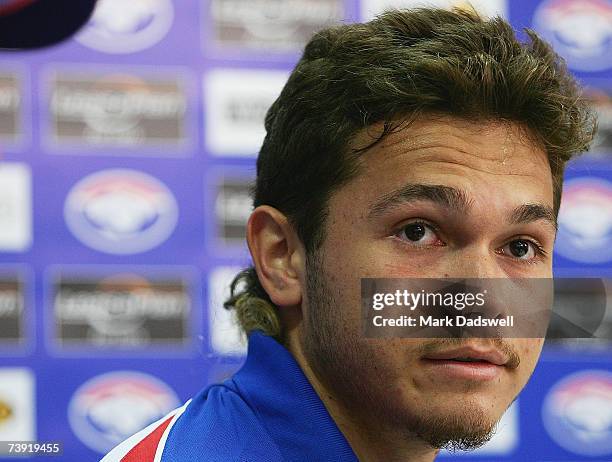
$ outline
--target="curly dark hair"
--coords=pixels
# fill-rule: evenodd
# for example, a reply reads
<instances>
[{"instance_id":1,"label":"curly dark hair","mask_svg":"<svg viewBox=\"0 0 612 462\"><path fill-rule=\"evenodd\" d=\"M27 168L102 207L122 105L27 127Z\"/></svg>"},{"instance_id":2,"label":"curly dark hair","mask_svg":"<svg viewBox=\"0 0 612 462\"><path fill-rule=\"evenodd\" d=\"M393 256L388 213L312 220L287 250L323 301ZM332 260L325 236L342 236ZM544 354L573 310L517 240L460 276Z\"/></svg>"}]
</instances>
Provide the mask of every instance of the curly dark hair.
<instances>
[{"instance_id":1,"label":"curly dark hair","mask_svg":"<svg viewBox=\"0 0 612 462\"><path fill-rule=\"evenodd\" d=\"M575 155L588 149L596 129L595 115L581 96L580 88L560 57L534 31L526 29L527 42L521 42L508 22L498 16L487 20L472 11L420 8L388 11L369 22L334 26L317 32L308 43L280 95L267 112L265 126L267 133L257 161L257 178L252 192L254 208L267 203L287 216L309 254L315 252L324 240L324 227L329 196L357 174L357 160L367 149L350 149L350 142L360 130L382 121L384 129L373 144L425 113L445 114L473 121L499 120L515 122L526 128L546 150L553 178L555 214L559 210L565 164ZM231 284L231 296L223 305L236 311L237 319L246 334L257 328L283 342L283 329L276 308L260 284L255 269L250 267L240 272Z\"/></svg>"}]
</instances>

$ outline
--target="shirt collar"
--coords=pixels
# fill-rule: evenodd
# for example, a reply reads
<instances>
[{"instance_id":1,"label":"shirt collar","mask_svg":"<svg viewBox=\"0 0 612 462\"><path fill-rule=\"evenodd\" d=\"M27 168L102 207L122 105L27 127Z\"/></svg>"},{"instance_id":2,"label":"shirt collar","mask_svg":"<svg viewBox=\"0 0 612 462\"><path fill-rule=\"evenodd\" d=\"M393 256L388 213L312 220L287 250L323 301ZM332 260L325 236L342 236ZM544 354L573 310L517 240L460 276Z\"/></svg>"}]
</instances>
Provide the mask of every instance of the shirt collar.
<instances>
[{"instance_id":1,"label":"shirt collar","mask_svg":"<svg viewBox=\"0 0 612 462\"><path fill-rule=\"evenodd\" d=\"M278 446L284 458L291 461L304 460L323 460L354 461L358 460L344 436L340 431L317 394L290 352L276 340L260 331L253 331L249 336L248 354L245 364L234 376L234 382Z\"/></svg>"}]
</instances>

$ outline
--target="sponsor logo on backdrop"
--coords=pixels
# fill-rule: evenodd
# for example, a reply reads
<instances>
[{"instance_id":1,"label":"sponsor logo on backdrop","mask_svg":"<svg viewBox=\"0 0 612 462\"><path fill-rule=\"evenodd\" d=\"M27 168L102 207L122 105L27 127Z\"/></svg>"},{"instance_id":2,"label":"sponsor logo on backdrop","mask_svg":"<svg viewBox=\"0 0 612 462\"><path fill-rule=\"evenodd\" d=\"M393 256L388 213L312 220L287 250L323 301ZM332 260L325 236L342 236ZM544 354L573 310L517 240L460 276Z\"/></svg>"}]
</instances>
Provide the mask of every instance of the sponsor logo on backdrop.
<instances>
[{"instance_id":1,"label":"sponsor logo on backdrop","mask_svg":"<svg viewBox=\"0 0 612 462\"><path fill-rule=\"evenodd\" d=\"M99 74L95 76L65 72L57 72L51 82L51 93L49 101L50 130L55 143L66 144L93 144L124 147L151 146L180 146L186 142L187 97L185 87L180 75L169 77L136 75L132 73Z\"/></svg>"},{"instance_id":2,"label":"sponsor logo on backdrop","mask_svg":"<svg viewBox=\"0 0 612 462\"><path fill-rule=\"evenodd\" d=\"M587 370L570 375L555 384L548 393L545 398L542 411L544 425L551 438L561 447L575 454L594 457L601 457L612 456L612 373L604 370Z\"/></svg>"},{"instance_id":3,"label":"sponsor logo on backdrop","mask_svg":"<svg viewBox=\"0 0 612 462\"><path fill-rule=\"evenodd\" d=\"M16 141L22 133L21 121L22 113L22 85L17 74L9 73L2 71L0 74L0 139L4 141Z\"/></svg>"},{"instance_id":4,"label":"sponsor logo on backdrop","mask_svg":"<svg viewBox=\"0 0 612 462\"><path fill-rule=\"evenodd\" d=\"M16 276L0 273L0 347L11 345L18 345L23 342L25 326L24 289L22 281Z\"/></svg>"},{"instance_id":5,"label":"sponsor logo on backdrop","mask_svg":"<svg viewBox=\"0 0 612 462\"><path fill-rule=\"evenodd\" d=\"M569 68L580 71L600 71L612 68L612 3L608 0L549 0L541 3L534 13L533 22L534 29L542 35L567 62Z\"/></svg>"},{"instance_id":6,"label":"sponsor logo on backdrop","mask_svg":"<svg viewBox=\"0 0 612 462\"><path fill-rule=\"evenodd\" d=\"M35 409L35 377L32 371L26 368L0 368L0 441L31 441L36 440Z\"/></svg>"},{"instance_id":7,"label":"sponsor logo on backdrop","mask_svg":"<svg viewBox=\"0 0 612 462\"><path fill-rule=\"evenodd\" d=\"M252 201L249 191L251 184L251 180L246 178L236 178L222 177L217 186L215 205L215 214L218 239L224 244L235 245L244 245L246 237L246 225L252 210Z\"/></svg>"},{"instance_id":8,"label":"sponsor logo on backdrop","mask_svg":"<svg viewBox=\"0 0 612 462\"><path fill-rule=\"evenodd\" d=\"M223 307L223 303L229 296L229 288L234 276L243 268L227 266L228 267L218 267L212 270L209 276L209 296L208 305L210 336L211 347L214 353L221 355L234 356L238 356L245 355L247 350L246 341L236 321L234 310L228 310Z\"/></svg>"},{"instance_id":9,"label":"sponsor logo on backdrop","mask_svg":"<svg viewBox=\"0 0 612 462\"><path fill-rule=\"evenodd\" d=\"M378 14L389 8L411 8L423 6L434 6L449 9L455 7L473 10L474 9L484 16L490 17L499 15L506 18L508 5L506 0L473 0L469 1L463 0L361 0L361 18L366 21L371 19Z\"/></svg>"},{"instance_id":10,"label":"sponsor logo on backdrop","mask_svg":"<svg viewBox=\"0 0 612 462\"><path fill-rule=\"evenodd\" d=\"M592 177L582 177L565 182L558 221L559 227L555 248L558 254L566 258L583 263L598 264L612 261L612 183L603 179Z\"/></svg>"},{"instance_id":11,"label":"sponsor logo on backdrop","mask_svg":"<svg viewBox=\"0 0 612 462\"><path fill-rule=\"evenodd\" d=\"M138 273L129 273L125 272L103 277L87 277L76 275L63 275L56 277L53 283L53 306L55 333L55 341L64 347L89 345L94 347L166 345L171 346L183 345L190 341L189 328L192 304L187 283L179 278L151 278Z\"/></svg>"},{"instance_id":12,"label":"sponsor logo on backdrop","mask_svg":"<svg viewBox=\"0 0 612 462\"><path fill-rule=\"evenodd\" d=\"M205 125L205 139L206 147L212 154L222 156L242 156L249 155L254 156L258 153L265 136L264 120L266 112L280 93L288 77L287 72L275 71L245 70L224 70L213 70L205 76L204 83Z\"/></svg>"},{"instance_id":13,"label":"sponsor logo on backdrop","mask_svg":"<svg viewBox=\"0 0 612 462\"><path fill-rule=\"evenodd\" d=\"M154 45L164 38L172 26L174 11L171 0L131 0L127 2L123 0L99 0L89 22L79 33L75 38L80 43L95 50L108 53L130 53L143 50Z\"/></svg>"},{"instance_id":14,"label":"sponsor logo on backdrop","mask_svg":"<svg viewBox=\"0 0 612 462\"><path fill-rule=\"evenodd\" d=\"M75 237L84 244L98 251L113 254L135 254L150 250L161 244L172 234L178 219L178 208L175 198L167 187L157 179L142 172L126 169L111 169L94 173L80 180L70 191L65 202L64 215L68 227Z\"/></svg>"},{"instance_id":15,"label":"sponsor logo on backdrop","mask_svg":"<svg viewBox=\"0 0 612 462\"><path fill-rule=\"evenodd\" d=\"M71 398L68 408L68 418L72 430L83 443L90 448L104 454L122 441L159 419L180 405L178 397L170 387L160 380L148 374L130 371L118 371L100 375L89 380L79 387Z\"/></svg>"},{"instance_id":16,"label":"sponsor logo on backdrop","mask_svg":"<svg viewBox=\"0 0 612 462\"><path fill-rule=\"evenodd\" d=\"M21 252L26 251L30 248L32 241L32 221L31 174L30 169L25 163L7 162L0 162L0 252Z\"/></svg>"},{"instance_id":17,"label":"sponsor logo on backdrop","mask_svg":"<svg viewBox=\"0 0 612 462\"><path fill-rule=\"evenodd\" d=\"M329 24L341 21L344 15L342 0L210 0L210 16L213 24L204 26L203 31L212 28L212 39L217 48L258 49L265 52L298 52L315 32Z\"/></svg>"}]
</instances>

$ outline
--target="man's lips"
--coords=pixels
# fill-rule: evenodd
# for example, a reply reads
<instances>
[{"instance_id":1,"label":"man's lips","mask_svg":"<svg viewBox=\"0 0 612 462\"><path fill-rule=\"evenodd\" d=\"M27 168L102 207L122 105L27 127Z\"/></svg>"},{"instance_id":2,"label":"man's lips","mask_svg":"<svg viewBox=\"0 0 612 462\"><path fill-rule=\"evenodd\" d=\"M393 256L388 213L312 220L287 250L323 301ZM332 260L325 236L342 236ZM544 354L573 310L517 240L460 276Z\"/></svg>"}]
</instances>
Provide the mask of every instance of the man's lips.
<instances>
[{"instance_id":1,"label":"man's lips","mask_svg":"<svg viewBox=\"0 0 612 462\"><path fill-rule=\"evenodd\" d=\"M429 353L424 356L423 359L432 360L453 360L469 364L469 362L484 362L499 366L504 366L509 365L509 356L495 348L487 347L463 346L437 352Z\"/></svg>"},{"instance_id":2,"label":"man's lips","mask_svg":"<svg viewBox=\"0 0 612 462\"><path fill-rule=\"evenodd\" d=\"M459 380L468 381L490 381L500 377L504 370L517 368L518 364L511 356L506 354L500 350L490 346L478 346L468 345L459 347L428 353L421 358L421 362L427 372L433 375L435 379L443 379L447 381Z\"/></svg>"}]
</instances>

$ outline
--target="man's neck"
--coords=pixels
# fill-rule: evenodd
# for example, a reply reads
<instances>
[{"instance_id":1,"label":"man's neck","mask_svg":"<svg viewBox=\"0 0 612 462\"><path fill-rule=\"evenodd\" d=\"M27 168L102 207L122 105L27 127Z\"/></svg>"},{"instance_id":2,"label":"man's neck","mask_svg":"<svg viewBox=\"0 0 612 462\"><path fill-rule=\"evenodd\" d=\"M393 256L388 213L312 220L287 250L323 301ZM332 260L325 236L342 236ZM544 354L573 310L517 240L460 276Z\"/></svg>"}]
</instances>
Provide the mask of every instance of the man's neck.
<instances>
[{"instance_id":1,"label":"man's neck","mask_svg":"<svg viewBox=\"0 0 612 462\"><path fill-rule=\"evenodd\" d=\"M319 379L306 359L296 335L290 335L286 346L292 354L340 430L348 441L360 462L433 462L439 450L432 447L417 437L411 438L407 437L406 433L401 433L384 422L380 422L371 416L363 416L358 412L354 412Z\"/></svg>"}]
</instances>

